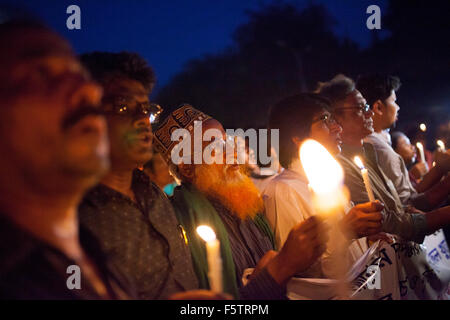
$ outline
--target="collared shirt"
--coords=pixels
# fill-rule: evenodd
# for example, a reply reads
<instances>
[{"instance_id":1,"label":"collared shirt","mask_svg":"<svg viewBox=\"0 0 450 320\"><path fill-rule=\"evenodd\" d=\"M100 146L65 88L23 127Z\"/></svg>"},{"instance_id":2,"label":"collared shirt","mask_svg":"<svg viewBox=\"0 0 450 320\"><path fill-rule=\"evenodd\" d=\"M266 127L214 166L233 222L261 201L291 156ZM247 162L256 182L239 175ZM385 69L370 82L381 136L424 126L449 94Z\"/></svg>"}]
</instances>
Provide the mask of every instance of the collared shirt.
<instances>
[{"instance_id":1,"label":"collared shirt","mask_svg":"<svg viewBox=\"0 0 450 320\"><path fill-rule=\"evenodd\" d=\"M356 165L353 161L354 156L357 155L361 157L368 171L370 181L375 198L381 201L385 206L383 213L383 231L400 236L406 240L412 240L421 244L427 232L426 218L423 214L413 214L405 212L404 207L392 182L384 173L379 166L376 152L372 145L366 143L360 148L356 148L346 145L342 145L342 153L336 157L343 167L345 174L345 184L350 189L351 199L355 204L368 202L369 200L360 169Z\"/></svg>"},{"instance_id":2,"label":"collared shirt","mask_svg":"<svg viewBox=\"0 0 450 320\"><path fill-rule=\"evenodd\" d=\"M411 204L422 210L427 210L431 208L424 194L418 194L414 188L410 180L408 171L403 159L400 155L393 150L391 144L384 131L378 133L375 132L365 138L365 142L372 144L376 151L379 165L388 178L392 181L398 193L401 202L405 205Z\"/></svg>"},{"instance_id":3,"label":"collared shirt","mask_svg":"<svg viewBox=\"0 0 450 320\"><path fill-rule=\"evenodd\" d=\"M281 247L286 240L291 229L300 222L307 219L314 214L311 192L309 190L307 178L298 161L297 161L274 178L267 186L262 195L265 206L265 214L274 232L277 249Z\"/></svg>"},{"instance_id":4,"label":"collared shirt","mask_svg":"<svg viewBox=\"0 0 450 320\"><path fill-rule=\"evenodd\" d=\"M74 288L70 290L67 284L69 276L73 274L67 272L69 266L75 266L76 262L69 258L59 250L40 240L18 226L2 215L0 215L0 299L62 299L66 300L81 299L99 299L106 298L99 295L84 274L83 270L80 266L80 289ZM80 226L80 243L85 253L91 260L97 269L100 278L107 290L109 298L116 299L133 298L132 289L120 272L115 272L114 275L106 272L106 269L114 266L108 266L108 262L102 254L97 242L87 230Z\"/></svg>"},{"instance_id":5,"label":"collared shirt","mask_svg":"<svg viewBox=\"0 0 450 320\"><path fill-rule=\"evenodd\" d=\"M100 243L107 256L120 271L124 273L133 285L140 299L165 299L174 293L198 288L198 284L193 268L189 249L184 240L183 234L170 202L157 186L150 182L149 178L141 170L135 170L133 174L132 189L135 195L136 203L126 196L102 184L98 185L88 193L80 206L80 222L93 233Z\"/></svg>"}]
</instances>

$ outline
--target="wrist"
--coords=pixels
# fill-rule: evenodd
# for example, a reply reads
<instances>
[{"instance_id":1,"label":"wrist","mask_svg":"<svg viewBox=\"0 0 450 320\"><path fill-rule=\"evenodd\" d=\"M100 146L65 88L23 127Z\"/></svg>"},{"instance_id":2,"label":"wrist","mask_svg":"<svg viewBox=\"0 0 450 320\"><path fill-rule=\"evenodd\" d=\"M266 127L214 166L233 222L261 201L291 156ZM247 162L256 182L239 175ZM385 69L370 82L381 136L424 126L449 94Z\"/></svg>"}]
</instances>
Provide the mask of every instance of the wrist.
<instances>
[{"instance_id":1,"label":"wrist","mask_svg":"<svg viewBox=\"0 0 450 320\"><path fill-rule=\"evenodd\" d=\"M276 257L275 257L267 264L266 268L268 272L277 283L282 286L285 286L288 281L295 273L295 271L290 270L290 269L286 263L284 258L283 260L279 253Z\"/></svg>"}]
</instances>

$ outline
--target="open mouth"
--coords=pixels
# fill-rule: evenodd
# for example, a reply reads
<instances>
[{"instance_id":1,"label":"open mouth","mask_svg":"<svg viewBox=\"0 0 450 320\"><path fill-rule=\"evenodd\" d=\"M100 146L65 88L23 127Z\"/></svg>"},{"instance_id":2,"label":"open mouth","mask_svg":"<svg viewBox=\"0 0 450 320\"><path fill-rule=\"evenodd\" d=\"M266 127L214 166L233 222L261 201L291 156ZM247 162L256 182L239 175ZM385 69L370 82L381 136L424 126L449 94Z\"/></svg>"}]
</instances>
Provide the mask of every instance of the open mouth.
<instances>
[{"instance_id":1,"label":"open mouth","mask_svg":"<svg viewBox=\"0 0 450 320\"><path fill-rule=\"evenodd\" d=\"M138 137L138 139L141 143L142 142L146 144L149 144L152 140L152 136L148 134L144 135L142 135Z\"/></svg>"}]
</instances>

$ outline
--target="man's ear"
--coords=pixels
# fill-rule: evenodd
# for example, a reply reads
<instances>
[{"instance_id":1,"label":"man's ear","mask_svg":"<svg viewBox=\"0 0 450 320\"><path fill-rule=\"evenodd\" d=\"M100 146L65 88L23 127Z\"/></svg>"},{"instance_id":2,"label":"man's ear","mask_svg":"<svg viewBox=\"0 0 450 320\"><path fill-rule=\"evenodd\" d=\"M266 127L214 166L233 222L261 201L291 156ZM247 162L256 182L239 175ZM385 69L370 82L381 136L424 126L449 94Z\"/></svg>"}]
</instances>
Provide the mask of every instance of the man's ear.
<instances>
[{"instance_id":1,"label":"man's ear","mask_svg":"<svg viewBox=\"0 0 450 320\"><path fill-rule=\"evenodd\" d=\"M193 164L186 164L182 163L178 165L178 169L181 175L190 181L193 180L195 168Z\"/></svg>"},{"instance_id":2,"label":"man's ear","mask_svg":"<svg viewBox=\"0 0 450 320\"><path fill-rule=\"evenodd\" d=\"M381 100L378 100L374 102L372 106L372 111L376 114L381 116L382 114L383 116L383 102L382 104Z\"/></svg>"}]
</instances>

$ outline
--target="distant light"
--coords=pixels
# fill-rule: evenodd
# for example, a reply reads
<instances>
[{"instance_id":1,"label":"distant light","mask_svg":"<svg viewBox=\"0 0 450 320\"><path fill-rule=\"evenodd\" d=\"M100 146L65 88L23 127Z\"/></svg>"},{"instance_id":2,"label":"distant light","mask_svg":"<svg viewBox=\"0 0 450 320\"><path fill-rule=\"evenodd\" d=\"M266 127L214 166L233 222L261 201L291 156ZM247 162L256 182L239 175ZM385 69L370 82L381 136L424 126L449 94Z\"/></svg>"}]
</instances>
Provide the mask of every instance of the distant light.
<instances>
[{"instance_id":1,"label":"distant light","mask_svg":"<svg viewBox=\"0 0 450 320\"><path fill-rule=\"evenodd\" d=\"M419 127L421 131L426 132L427 128L425 124L423 123L421 123Z\"/></svg>"},{"instance_id":2,"label":"distant light","mask_svg":"<svg viewBox=\"0 0 450 320\"><path fill-rule=\"evenodd\" d=\"M437 140L436 143L440 149L444 152L446 151L446 148L444 142L441 140Z\"/></svg>"}]
</instances>

